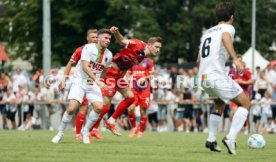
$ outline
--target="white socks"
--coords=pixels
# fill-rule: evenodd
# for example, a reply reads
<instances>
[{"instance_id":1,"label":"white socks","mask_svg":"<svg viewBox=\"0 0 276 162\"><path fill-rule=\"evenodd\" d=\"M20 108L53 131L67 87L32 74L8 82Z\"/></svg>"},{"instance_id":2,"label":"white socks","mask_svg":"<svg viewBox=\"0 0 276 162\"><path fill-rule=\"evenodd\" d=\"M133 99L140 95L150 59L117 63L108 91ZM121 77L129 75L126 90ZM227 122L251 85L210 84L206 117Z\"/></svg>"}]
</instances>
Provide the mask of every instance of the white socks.
<instances>
[{"instance_id":1,"label":"white socks","mask_svg":"<svg viewBox=\"0 0 276 162\"><path fill-rule=\"evenodd\" d=\"M69 115L66 110L63 115L61 123L59 127L59 132L62 132L63 133L66 128L67 124L71 121L72 117L72 115Z\"/></svg>"},{"instance_id":2,"label":"white socks","mask_svg":"<svg viewBox=\"0 0 276 162\"><path fill-rule=\"evenodd\" d=\"M97 113L93 110L89 113L89 115L84 128L83 131L84 129L83 133L89 133L90 128L93 126L98 119L99 118L99 114Z\"/></svg>"},{"instance_id":3,"label":"white socks","mask_svg":"<svg viewBox=\"0 0 276 162\"><path fill-rule=\"evenodd\" d=\"M108 120L109 123L115 123L117 121L111 116Z\"/></svg>"},{"instance_id":4,"label":"white socks","mask_svg":"<svg viewBox=\"0 0 276 162\"><path fill-rule=\"evenodd\" d=\"M216 136L218 132L220 121L221 123L221 116L217 114L212 114L210 115L209 124L208 133L209 135L207 139L207 141L212 142L216 141Z\"/></svg>"},{"instance_id":5,"label":"white socks","mask_svg":"<svg viewBox=\"0 0 276 162\"><path fill-rule=\"evenodd\" d=\"M242 107L238 107L238 108L233 117L232 123L229 134L228 133L227 138L230 140L234 140L235 142L235 140L237 136L237 135L242 128L246 120L248 115L248 111L247 109Z\"/></svg>"}]
</instances>

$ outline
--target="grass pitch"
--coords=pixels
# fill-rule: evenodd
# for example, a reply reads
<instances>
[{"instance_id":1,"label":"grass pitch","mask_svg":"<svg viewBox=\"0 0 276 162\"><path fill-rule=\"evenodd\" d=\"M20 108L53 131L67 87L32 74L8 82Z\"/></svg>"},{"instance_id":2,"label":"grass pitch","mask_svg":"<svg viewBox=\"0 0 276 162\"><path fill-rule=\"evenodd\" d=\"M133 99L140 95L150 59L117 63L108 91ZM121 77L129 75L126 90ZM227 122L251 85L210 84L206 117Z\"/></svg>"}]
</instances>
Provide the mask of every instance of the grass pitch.
<instances>
[{"instance_id":1,"label":"grass pitch","mask_svg":"<svg viewBox=\"0 0 276 162\"><path fill-rule=\"evenodd\" d=\"M219 134L218 138L218 142L222 149L224 150L220 153L211 152L204 147L205 141L207 134L201 133L179 133L171 132L165 133L145 132L143 139L133 138L128 138L128 132L123 132L123 136L117 137L108 132L104 132L100 133L106 138L102 141L95 141L89 145L82 144L82 141L76 141L74 138L74 132L70 131L65 132L65 134L62 140L59 144L53 144L50 142L52 137L56 134L56 131L52 132L46 131L28 131L24 132L16 131L0 131L0 162L78 162L152 162L171 162L182 161L192 162L196 161L213 162L230 162L234 161L245 162L263 162L265 161L276 162L276 135L265 135L266 143L266 147L263 149L249 149L247 146L247 140L249 136L247 136L240 134L237 141L238 147L236 156L228 155L227 150L223 145L221 141L225 134Z\"/></svg>"}]
</instances>

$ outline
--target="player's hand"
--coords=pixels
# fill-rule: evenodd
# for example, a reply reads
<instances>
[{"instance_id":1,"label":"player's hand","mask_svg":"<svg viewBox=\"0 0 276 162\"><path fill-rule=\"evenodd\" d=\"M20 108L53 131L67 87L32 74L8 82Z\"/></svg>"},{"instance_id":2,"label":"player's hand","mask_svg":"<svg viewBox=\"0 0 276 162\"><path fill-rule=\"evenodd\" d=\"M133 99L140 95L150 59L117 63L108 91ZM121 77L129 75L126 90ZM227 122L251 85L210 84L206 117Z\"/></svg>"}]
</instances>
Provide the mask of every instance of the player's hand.
<instances>
[{"instance_id":1,"label":"player's hand","mask_svg":"<svg viewBox=\"0 0 276 162\"><path fill-rule=\"evenodd\" d=\"M113 33L118 32L119 28L118 30L118 27L112 26L110 29L111 32Z\"/></svg>"},{"instance_id":2,"label":"player's hand","mask_svg":"<svg viewBox=\"0 0 276 162\"><path fill-rule=\"evenodd\" d=\"M59 85L59 89L60 91L64 91L66 85L66 81L64 80L62 80Z\"/></svg>"},{"instance_id":3,"label":"player's hand","mask_svg":"<svg viewBox=\"0 0 276 162\"><path fill-rule=\"evenodd\" d=\"M243 72L244 68L243 63L237 59L236 59L232 61L234 62L234 63L238 72L241 73Z\"/></svg>"},{"instance_id":4,"label":"player's hand","mask_svg":"<svg viewBox=\"0 0 276 162\"><path fill-rule=\"evenodd\" d=\"M95 81L98 86L103 89L106 89L107 87L104 82L100 80L97 80Z\"/></svg>"}]
</instances>

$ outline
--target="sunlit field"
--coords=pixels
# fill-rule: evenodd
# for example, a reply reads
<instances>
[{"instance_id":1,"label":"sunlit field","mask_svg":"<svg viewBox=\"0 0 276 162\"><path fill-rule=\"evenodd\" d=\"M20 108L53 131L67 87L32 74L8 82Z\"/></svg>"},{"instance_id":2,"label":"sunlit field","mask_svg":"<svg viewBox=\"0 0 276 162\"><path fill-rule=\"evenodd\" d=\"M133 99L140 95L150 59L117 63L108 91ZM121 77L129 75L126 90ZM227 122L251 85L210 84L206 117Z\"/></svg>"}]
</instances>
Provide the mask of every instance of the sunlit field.
<instances>
[{"instance_id":1,"label":"sunlit field","mask_svg":"<svg viewBox=\"0 0 276 162\"><path fill-rule=\"evenodd\" d=\"M56 132L42 131L28 131L24 132L16 131L0 131L0 162L14 162L18 161L31 162L47 162L51 161L78 162L131 162L146 162L150 161L161 162L184 161L225 162L232 161L249 162L256 161L260 162L267 161L276 162L276 135L266 135L265 137L267 144L264 149L249 149L246 143L249 135L239 135L238 142L237 155L235 156L228 155L227 150L223 145L221 141L225 134L220 134L218 138L219 140L219 144L223 150L219 153L211 152L204 147L204 145L207 134L203 133L174 133L176 132L161 133L145 132L143 139L133 138L128 138L128 132L123 132L123 136L119 137L113 135L109 132L103 132L102 135L106 138L102 141L95 141L89 145L82 144L82 141L76 141L74 138L74 132L68 130L62 140L59 144L52 144L50 141Z\"/></svg>"}]
</instances>

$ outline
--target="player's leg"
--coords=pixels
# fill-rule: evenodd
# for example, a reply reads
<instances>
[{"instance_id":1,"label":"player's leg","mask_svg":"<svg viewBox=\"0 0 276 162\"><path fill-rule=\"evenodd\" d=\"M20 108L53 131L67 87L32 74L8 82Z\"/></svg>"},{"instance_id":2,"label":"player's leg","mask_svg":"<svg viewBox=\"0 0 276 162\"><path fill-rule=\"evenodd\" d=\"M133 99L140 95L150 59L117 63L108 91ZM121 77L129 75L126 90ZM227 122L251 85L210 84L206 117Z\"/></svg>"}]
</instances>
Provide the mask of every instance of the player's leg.
<instances>
[{"instance_id":1,"label":"player's leg","mask_svg":"<svg viewBox=\"0 0 276 162\"><path fill-rule=\"evenodd\" d=\"M244 92L242 92L236 97L231 101L235 102L238 106L239 105L237 110L234 115L232 120L232 124L229 132L227 136L223 139L223 143L224 143L228 150L229 154L236 154L236 146L235 142L237 135L243 126L247 118L249 109L250 109L251 105L251 104L247 96L246 96Z\"/></svg>"},{"instance_id":2,"label":"player's leg","mask_svg":"<svg viewBox=\"0 0 276 162\"><path fill-rule=\"evenodd\" d=\"M116 128L115 126L115 122L118 117L124 113L127 109L135 100L134 101L134 96L130 88L128 87L124 88L121 88L117 90L122 94L125 99L118 104L117 108L113 114L105 123L108 129L109 129L113 132L112 133L118 136L122 135L121 134Z\"/></svg>"},{"instance_id":3,"label":"player's leg","mask_svg":"<svg viewBox=\"0 0 276 162\"><path fill-rule=\"evenodd\" d=\"M88 102L85 96L84 99L79 109L79 111L76 117L76 134L75 139L81 139L81 130L85 121L87 109L88 107Z\"/></svg>"},{"instance_id":4,"label":"player's leg","mask_svg":"<svg viewBox=\"0 0 276 162\"><path fill-rule=\"evenodd\" d=\"M222 113L224 112L225 104L221 99L215 99L214 102L215 102L215 106L212 111L210 115L208 129L208 137L206 141L205 146L211 150L211 151L220 152L221 152L221 150L218 146L217 143L216 138L218 131Z\"/></svg>"},{"instance_id":5,"label":"player's leg","mask_svg":"<svg viewBox=\"0 0 276 162\"><path fill-rule=\"evenodd\" d=\"M101 111L99 115L99 117L96 122L92 127L90 130L90 133L92 137L93 135L96 139L101 140L104 138L99 134L99 132L98 128L102 119L105 115L105 114L109 112L110 108L111 100L112 102L112 97L107 96L103 96L103 106Z\"/></svg>"},{"instance_id":6,"label":"player's leg","mask_svg":"<svg viewBox=\"0 0 276 162\"><path fill-rule=\"evenodd\" d=\"M144 107L140 107L141 118L140 123L140 129L138 133L138 138L142 138L143 134L143 133L145 130L148 118L146 111L147 111L147 106L146 108Z\"/></svg>"},{"instance_id":7,"label":"player's leg","mask_svg":"<svg viewBox=\"0 0 276 162\"><path fill-rule=\"evenodd\" d=\"M83 143L85 144L89 144L91 141L92 143L92 137L91 139L89 138L90 134L90 131L89 131L94 124L95 124L99 117L99 115L102 109L103 105L103 99L102 95L101 90L97 85L93 85L92 89L86 90L86 96L90 104L91 102L92 104L92 109L89 114L87 120L83 129Z\"/></svg>"},{"instance_id":8,"label":"player's leg","mask_svg":"<svg viewBox=\"0 0 276 162\"><path fill-rule=\"evenodd\" d=\"M138 134L138 138L142 138L143 134L143 133L145 130L148 118L147 113L146 114L148 107L149 109L150 101L150 93L144 93L143 95L139 96L139 100L140 112L141 116L140 125L140 129Z\"/></svg>"},{"instance_id":9,"label":"player's leg","mask_svg":"<svg viewBox=\"0 0 276 162\"><path fill-rule=\"evenodd\" d=\"M73 114L74 112L78 107L80 103L80 102L74 99L72 99L69 101L69 105L68 108L64 113L60 124L58 133L52 140L53 143L58 143L61 139L67 126L70 122L72 119Z\"/></svg>"},{"instance_id":10,"label":"player's leg","mask_svg":"<svg viewBox=\"0 0 276 162\"><path fill-rule=\"evenodd\" d=\"M79 86L80 85L74 84L71 88L68 97L69 101L69 105L67 109L64 113L60 124L58 133L52 140L53 143L58 143L61 139L63 135L67 125L72 119L73 114L77 108L78 108L80 103L82 103L82 102L84 95L84 89Z\"/></svg>"},{"instance_id":11,"label":"player's leg","mask_svg":"<svg viewBox=\"0 0 276 162\"><path fill-rule=\"evenodd\" d=\"M135 103L129 106L128 109L128 117L131 124L132 129L131 130L130 134L129 135L130 138L134 137L138 132L138 130L136 124L136 116L135 112L136 104L136 100Z\"/></svg>"}]
</instances>

